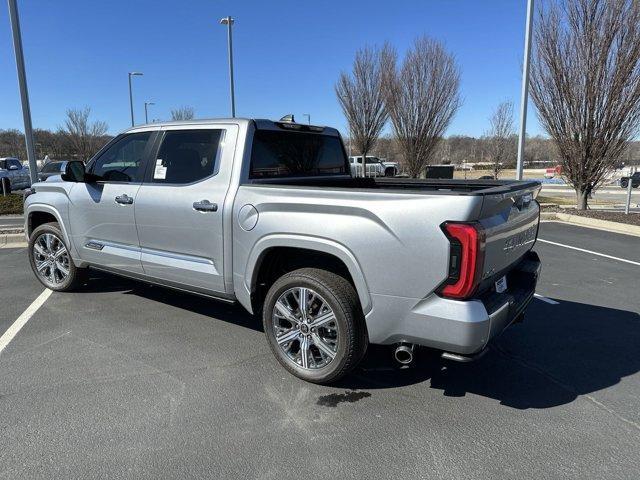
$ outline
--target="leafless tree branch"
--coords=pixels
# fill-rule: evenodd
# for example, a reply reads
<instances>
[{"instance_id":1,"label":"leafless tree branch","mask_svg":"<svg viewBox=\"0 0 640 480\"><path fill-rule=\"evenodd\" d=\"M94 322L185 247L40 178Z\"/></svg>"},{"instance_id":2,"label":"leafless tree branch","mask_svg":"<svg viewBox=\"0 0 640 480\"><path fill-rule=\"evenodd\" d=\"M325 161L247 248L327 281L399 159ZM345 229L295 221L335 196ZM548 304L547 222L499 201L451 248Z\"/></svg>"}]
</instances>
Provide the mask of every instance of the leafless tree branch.
<instances>
[{"instance_id":1,"label":"leafless tree branch","mask_svg":"<svg viewBox=\"0 0 640 480\"><path fill-rule=\"evenodd\" d=\"M624 153L628 143L636 134L640 125L640 3L636 0L567 0L560 5L552 4L548 9L540 8L534 38L531 77L531 95L537 109L541 124L556 143L564 174L576 191L579 209L586 209L589 194L598 187Z\"/></svg>"},{"instance_id":2,"label":"leafless tree branch","mask_svg":"<svg viewBox=\"0 0 640 480\"><path fill-rule=\"evenodd\" d=\"M461 99L459 93L460 71L452 55L448 53L440 42L425 36L417 39L412 48L407 54L399 71L396 67L395 54L386 62L389 68L385 70L385 91L386 106L409 174L413 177L417 177L429 163L440 140L461 104Z\"/></svg>"}]
</instances>

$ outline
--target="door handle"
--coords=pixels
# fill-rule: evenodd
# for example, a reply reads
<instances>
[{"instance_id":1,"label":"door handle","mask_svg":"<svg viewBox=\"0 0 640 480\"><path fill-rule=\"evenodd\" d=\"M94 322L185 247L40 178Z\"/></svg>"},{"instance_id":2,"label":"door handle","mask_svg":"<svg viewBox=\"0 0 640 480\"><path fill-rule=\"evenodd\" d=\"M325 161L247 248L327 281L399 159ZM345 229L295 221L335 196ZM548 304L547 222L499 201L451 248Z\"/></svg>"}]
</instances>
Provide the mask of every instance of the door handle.
<instances>
[{"instance_id":1,"label":"door handle","mask_svg":"<svg viewBox=\"0 0 640 480\"><path fill-rule=\"evenodd\" d=\"M198 211L207 212L215 212L218 210L218 206L216 203L212 203L208 200L203 200L198 202L194 202L193 205L194 210Z\"/></svg>"},{"instance_id":2,"label":"door handle","mask_svg":"<svg viewBox=\"0 0 640 480\"><path fill-rule=\"evenodd\" d=\"M133 204L134 200L133 198L125 194L114 197L117 204L128 205Z\"/></svg>"}]
</instances>

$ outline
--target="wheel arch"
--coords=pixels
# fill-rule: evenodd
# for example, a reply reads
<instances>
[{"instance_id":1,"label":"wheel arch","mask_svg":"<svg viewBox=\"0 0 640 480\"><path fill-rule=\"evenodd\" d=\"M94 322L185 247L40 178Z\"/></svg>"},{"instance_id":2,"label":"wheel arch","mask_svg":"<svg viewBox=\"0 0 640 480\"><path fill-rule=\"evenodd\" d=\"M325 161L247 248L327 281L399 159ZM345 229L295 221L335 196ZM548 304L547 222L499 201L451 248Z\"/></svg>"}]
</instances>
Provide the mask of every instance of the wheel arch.
<instances>
[{"instance_id":1,"label":"wheel arch","mask_svg":"<svg viewBox=\"0 0 640 480\"><path fill-rule=\"evenodd\" d=\"M322 268L339 274L352 283L358 296L362 310L366 314L371 308L371 299L365 278L356 258L345 246L330 239L283 234L264 237L256 243L248 256L244 273L241 277L243 281L240 289L236 288L236 295L240 303L253 314L260 305L260 297L259 282L265 278L265 269L269 269L272 265L271 261L279 256L283 256L289 261L288 265L293 269L307 267Z\"/></svg>"},{"instance_id":2,"label":"wheel arch","mask_svg":"<svg viewBox=\"0 0 640 480\"><path fill-rule=\"evenodd\" d=\"M64 240L69 247L72 253L72 258L76 261L77 255L74 244L71 241L67 227L60 212L55 207L45 204L33 203L28 206L25 212L26 224L26 229L25 233L28 239L30 238L33 231L39 226L45 223L53 222L57 222L64 237Z\"/></svg>"}]
</instances>

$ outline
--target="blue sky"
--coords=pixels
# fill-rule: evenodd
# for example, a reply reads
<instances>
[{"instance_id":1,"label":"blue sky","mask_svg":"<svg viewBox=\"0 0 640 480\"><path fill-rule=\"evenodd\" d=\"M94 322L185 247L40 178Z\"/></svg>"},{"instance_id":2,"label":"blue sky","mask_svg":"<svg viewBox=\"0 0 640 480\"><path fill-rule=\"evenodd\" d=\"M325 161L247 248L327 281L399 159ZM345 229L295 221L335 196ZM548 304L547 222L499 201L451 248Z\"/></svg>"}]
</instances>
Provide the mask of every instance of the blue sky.
<instances>
[{"instance_id":1,"label":"blue sky","mask_svg":"<svg viewBox=\"0 0 640 480\"><path fill-rule=\"evenodd\" d=\"M156 102L150 109L150 118L168 119L171 109L183 105L194 106L198 118L229 116L226 28L217 23L222 16L231 15L235 18L234 35L237 116L276 118L291 112L302 122L304 113L310 113L314 124L332 125L344 131L346 124L332 87L340 71L350 69L355 51L362 46L390 41L402 55L418 35L427 34L442 41L455 56L462 70L461 92L465 102L446 134L480 135L487 127L487 118L499 102L511 99L518 109L526 0L472 0L318 1L142 0L81 1L18 0L19 4L34 127L54 129L62 123L66 108L91 106L93 118L107 121L111 134L127 128L130 122L127 71L142 71L145 76L133 78L136 122L144 121L144 100ZM0 128L23 128L6 1L0 8ZM530 107L528 134L542 133Z\"/></svg>"}]
</instances>

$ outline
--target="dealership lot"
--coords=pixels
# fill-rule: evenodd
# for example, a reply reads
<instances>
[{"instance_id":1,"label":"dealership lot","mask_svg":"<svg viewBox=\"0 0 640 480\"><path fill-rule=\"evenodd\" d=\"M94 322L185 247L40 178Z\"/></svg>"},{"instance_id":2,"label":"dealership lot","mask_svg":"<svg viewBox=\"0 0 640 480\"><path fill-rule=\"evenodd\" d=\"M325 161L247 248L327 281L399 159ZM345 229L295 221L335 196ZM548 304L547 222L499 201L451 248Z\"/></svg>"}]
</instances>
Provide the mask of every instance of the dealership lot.
<instances>
[{"instance_id":1,"label":"dealership lot","mask_svg":"<svg viewBox=\"0 0 640 480\"><path fill-rule=\"evenodd\" d=\"M385 477L434 478L636 478L640 465L640 296L637 286L640 269L640 238L549 222L541 225L537 249L544 263L538 298L531 304L525 321L510 328L480 362L462 365L433 360L423 355L414 369L396 370L385 348L371 348L362 367L338 385L325 387L307 384L287 374L272 357L257 320L238 307L97 273L82 293L53 293L0 354L0 478L110 477L115 478L211 477L242 478L381 478ZM0 249L0 332L1 336L43 291L29 269L25 248Z\"/></svg>"}]
</instances>

